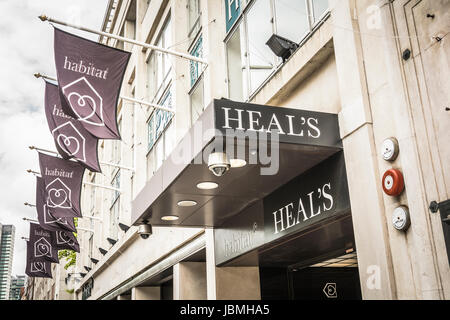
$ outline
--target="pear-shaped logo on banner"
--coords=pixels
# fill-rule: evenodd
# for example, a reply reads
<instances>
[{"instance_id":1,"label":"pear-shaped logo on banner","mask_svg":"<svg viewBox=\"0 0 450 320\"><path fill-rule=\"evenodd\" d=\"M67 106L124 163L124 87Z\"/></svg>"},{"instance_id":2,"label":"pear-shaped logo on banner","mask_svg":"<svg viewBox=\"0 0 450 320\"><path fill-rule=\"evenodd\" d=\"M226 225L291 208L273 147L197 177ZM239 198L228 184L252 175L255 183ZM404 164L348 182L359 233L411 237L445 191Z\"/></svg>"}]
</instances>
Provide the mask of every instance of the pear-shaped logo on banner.
<instances>
[{"instance_id":1,"label":"pear-shaped logo on banner","mask_svg":"<svg viewBox=\"0 0 450 320\"><path fill-rule=\"evenodd\" d=\"M48 207L53 208L59 208L70 209L72 208L71 197L71 190L58 178L57 178L47 185L47 203Z\"/></svg>"},{"instance_id":2,"label":"pear-shaped logo on banner","mask_svg":"<svg viewBox=\"0 0 450 320\"><path fill-rule=\"evenodd\" d=\"M46 272L45 263L43 262L32 262L31 265L31 272L41 272L45 273Z\"/></svg>"},{"instance_id":3,"label":"pear-shaped logo on banner","mask_svg":"<svg viewBox=\"0 0 450 320\"><path fill-rule=\"evenodd\" d=\"M44 223L47 224L57 224L68 225L68 221L66 220L69 218L59 218L57 219L53 217L50 213L46 204L43 205L44 219Z\"/></svg>"},{"instance_id":4,"label":"pear-shaped logo on banner","mask_svg":"<svg viewBox=\"0 0 450 320\"><path fill-rule=\"evenodd\" d=\"M103 99L85 77L82 77L62 87L62 91L66 97L72 110L77 117L79 121L87 123L96 126L103 126L105 125L103 117Z\"/></svg>"},{"instance_id":5,"label":"pear-shaped logo on banner","mask_svg":"<svg viewBox=\"0 0 450 320\"><path fill-rule=\"evenodd\" d=\"M78 160L85 162L86 160L86 140L72 122L69 121L55 128L52 132L55 140L59 147L65 151L69 156L73 156Z\"/></svg>"},{"instance_id":6,"label":"pear-shaped logo on banner","mask_svg":"<svg viewBox=\"0 0 450 320\"><path fill-rule=\"evenodd\" d=\"M74 241L68 236L66 232L62 231L58 231L56 232L56 236L57 244L59 245L63 244L67 244L71 246L75 245Z\"/></svg>"},{"instance_id":7,"label":"pear-shaped logo on banner","mask_svg":"<svg viewBox=\"0 0 450 320\"><path fill-rule=\"evenodd\" d=\"M35 255L36 259L38 257L42 257L46 256L48 257L52 257L52 248L51 244L44 238L42 237L36 241L34 245Z\"/></svg>"}]
</instances>

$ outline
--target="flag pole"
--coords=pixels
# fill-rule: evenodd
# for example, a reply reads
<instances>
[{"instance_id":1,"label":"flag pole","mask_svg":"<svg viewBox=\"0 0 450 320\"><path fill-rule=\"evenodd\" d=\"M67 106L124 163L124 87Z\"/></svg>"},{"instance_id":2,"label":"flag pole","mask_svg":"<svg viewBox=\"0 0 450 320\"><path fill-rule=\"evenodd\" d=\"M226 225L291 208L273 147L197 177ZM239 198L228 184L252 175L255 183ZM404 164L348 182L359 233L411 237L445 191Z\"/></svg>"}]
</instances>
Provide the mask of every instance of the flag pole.
<instances>
[{"instance_id":1,"label":"flag pole","mask_svg":"<svg viewBox=\"0 0 450 320\"><path fill-rule=\"evenodd\" d=\"M88 218L93 220L97 220L101 222L103 222L103 219L98 217L90 216L84 216L80 218Z\"/></svg>"},{"instance_id":2,"label":"flag pole","mask_svg":"<svg viewBox=\"0 0 450 320\"><path fill-rule=\"evenodd\" d=\"M112 190L117 192L122 193L122 192L120 189L112 187L113 186L108 186L92 183L83 181L82 183L85 185L101 188ZM30 169L28 169L27 172L36 175L41 175L41 173Z\"/></svg>"},{"instance_id":3,"label":"flag pole","mask_svg":"<svg viewBox=\"0 0 450 320\"><path fill-rule=\"evenodd\" d=\"M139 104L148 106L175 114L175 111L171 109L160 105L145 101L129 97L123 96L121 94L120 98L124 100L126 100L137 103Z\"/></svg>"},{"instance_id":4,"label":"flag pole","mask_svg":"<svg viewBox=\"0 0 450 320\"><path fill-rule=\"evenodd\" d=\"M195 56L156 46L143 42L123 37L113 34L80 26L78 25L72 24L54 19L43 14L37 18L44 22L47 21L57 24L73 28L107 37L111 38L143 47L149 49L157 51L176 56L181 58L198 62L203 64L207 66L208 64L205 60Z\"/></svg>"},{"instance_id":5,"label":"flag pole","mask_svg":"<svg viewBox=\"0 0 450 320\"><path fill-rule=\"evenodd\" d=\"M175 111L167 107L166 107L153 103L142 100L137 99L121 95L120 96L121 99L137 103L143 105L149 106L154 108L173 113L174 115ZM37 78L41 78L53 81L57 81L57 79L53 77L45 75L39 73L35 73L34 76Z\"/></svg>"},{"instance_id":6,"label":"flag pole","mask_svg":"<svg viewBox=\"0 0 450 320\"><path fill-rule=\"evenodd\" d=\"M29 202L25 202L24 205L27 206L32 207L36 207L36 205L28 203Z\"/></svg>"},{"instance_id":7,"label":"flag pole","mask_svg":"<svg viewBox=\"0 0 450 320\"><path fill-rule=\"evenodd\" d=\"M35 73L34 76L39 79L39 78L48 79L46 80L56 81L57 83L57 79L56 78L45 75L43 75L39 73Z\"/></svg>"},{"instance_id":8,"label":"flag pole","mask_svg":"<svg viewBox=\"0 0 450 320\"><path fill-rule=\"evenodd\" d=\"M134 168L132 168L125 166L117 164L106 162L99 162L100 164L107 165L111 166L116 167L134 172ZM30 151L31 150L35 150L50 153L59 156L59 153L55 151L45 149L36 147L34 146L29 146ZM75 161L74 159L73 161Z\"/></svg>"},{"instance_id":9,"label":"flag pole","mask_svg":"<svg viewBox=\"0 0 450 320\"><path fill-rule=\"evenodd\" d=\"M85 185L101 188L112 190L117 192L121 193L123 192L119 189L113 187L102 185L97 184L88 182L83 182L84 186Z\"/></svg>"},{"instance_id":10,"label":"flag pole","mask_svg":"<svg viewBox=\"0 0 450 320\"><path fill-rule=\"evenodd\" d=\"M102 219L97 217L91 216L84 216L82 217L77 217L78 219L89 218L87 219L97 220L101 222L104 220ZM38 222L37 220L26 218L22 218L23 220L33 222ZM26 202L25 201L24 205L32 207L36 207L36 205L30 204Z\"/></svg>"}]
</instances>

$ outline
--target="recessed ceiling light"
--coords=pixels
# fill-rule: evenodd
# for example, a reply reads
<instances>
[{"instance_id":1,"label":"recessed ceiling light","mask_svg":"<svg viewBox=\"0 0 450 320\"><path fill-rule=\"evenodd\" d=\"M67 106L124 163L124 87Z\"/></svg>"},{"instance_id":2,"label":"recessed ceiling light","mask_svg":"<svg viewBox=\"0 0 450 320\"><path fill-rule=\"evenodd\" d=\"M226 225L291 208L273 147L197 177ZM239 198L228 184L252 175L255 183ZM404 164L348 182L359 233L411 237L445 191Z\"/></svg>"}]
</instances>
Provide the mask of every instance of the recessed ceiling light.
<instances>
[{"instance_id":1,"label":"recessed ceiling light","mask_svg":"<svg viewBox=\"0 0 450 320\"><path fill-rule=\"evenodd\" d=\"M167 215L169 216L165 216L161 217L161 220L166 221L174 221L179 219L179 217L175 215Z\"/></svg>"},{"instance_id":2,"label":"recessed ceiling light","mask_svg":"<svg viewBox=\"0 0 450 320\"><path fill-rule=\"evenodd\" d=\"M178 206L183 207L188 207L197 205L197 202L192 200L182 200L177 203Z\"/></svg>"},{"instance_id":3,"label":"recessed ceiling light","mask_svg":"<svg viewBox=\"0 0 450 320\"><path fill-rule=\"evenodd\" d=\"M239 168L243 167L248 163L245 160L241 159L230 159L230 164L232 168Z\"/></svg>"},{"instance_id":4,"label":"recessed ceiling light","mask_svg":"<svg viewBox=\"0 0 450 320\"><path fill-rule=\"evenodd\" d=\"M213 182L202 182L197 184L197 188L201 189L206 190L214 189L218 187L218 184Z\"/></svg>"}]
</instances>

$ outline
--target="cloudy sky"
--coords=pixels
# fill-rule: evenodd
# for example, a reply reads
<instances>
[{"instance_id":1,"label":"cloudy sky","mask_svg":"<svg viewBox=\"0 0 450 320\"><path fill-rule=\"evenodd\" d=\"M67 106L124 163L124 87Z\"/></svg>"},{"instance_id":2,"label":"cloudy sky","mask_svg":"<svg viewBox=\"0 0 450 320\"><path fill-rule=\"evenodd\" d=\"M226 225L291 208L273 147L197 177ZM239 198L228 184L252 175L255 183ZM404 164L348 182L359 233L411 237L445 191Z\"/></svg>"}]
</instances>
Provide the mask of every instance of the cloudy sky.
<instances>
[{"instance_id":1,"label":"cloudy sky","mask_svg":"<svg viewBox=\"0 0 450 320\"><path fill-rule=\"evenodd\" d=\"M12 224L16 226L15 249L13 264L13 274L25 274L26 246L22 236L28 237L29 223L22 220L23 216L36 219L35 209L24 206L24 202L35 203L35 179L33 175L26 173L27 169L38 169L37 153L28 149L29 144L54 150L55 148L45 118L43 105L44 99L44 82L33 77L35 72L55 76L53 48L53 27L47 22L43 23L36 17L43 13L51 17L100 30L108 0L0 0L0 11L2 15L0 22L0 37L2 45L0 52L0 191L0 224ZM98 36L81 32L77 33L89 39L97 40ZM76 33L72 28L66 30Z\"/></svg>"}]
</instances>

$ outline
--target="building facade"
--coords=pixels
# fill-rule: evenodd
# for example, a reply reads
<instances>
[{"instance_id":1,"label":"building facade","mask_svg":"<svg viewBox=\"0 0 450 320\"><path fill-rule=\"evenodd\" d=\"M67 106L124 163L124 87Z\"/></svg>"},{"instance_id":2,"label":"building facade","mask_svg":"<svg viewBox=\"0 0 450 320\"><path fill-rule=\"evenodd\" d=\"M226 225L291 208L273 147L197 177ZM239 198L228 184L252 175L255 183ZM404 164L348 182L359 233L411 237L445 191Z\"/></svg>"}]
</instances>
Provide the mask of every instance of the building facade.
<instances>
[{"instance_id":1,"label":"building facade","mask_svg":"<svg viewBox=\"0 0 450 320\"><path fill-rule=\"evenodd\" d=\"M27 277L18 275L19 276L12 276L11 279L11 285L9 299L12 300L21 300L21 294L23 294L23 292L25 285L26 278Z\"/></svg>"},{"instance_id":2,"label":"building facade","mask_svg":"<svg viewBox=\"0 0 450 320\"><path fill-rule=\"evenodd\" d=\"M450 3L444 0L397 0L393 1L311 0L110 0L104 20L103 31L206 59L207 65L100 36L99 42L132 52L121 94L173 109L173 113L122 100L118 104L118 122L123 141L101 141L98 157L133 169L103 167L103 174L85 173L85 181L112 186L120 192L83 185L82 199L83 213L95 219L79 219L81 251L74 272L84 276L74 289L76 299L450 299L449 230L446 203L450 193L448 129L450 125L448 105L449 48L447 35ZM225 129L264 133L276 127L279 137L268 160L278 168L270 175L262 175L262 161L251 163L251 154L262 160L263 135L245 140L233 136L231 146L249 146L248 151L224 176L214 176L202 154L218 140L217 130L227 136ZM151 223L152 233L141 237L138 226Z\"/></svg>"},{"instance_id":3,"label":"building facade","mask_svg":"<svg viewBox=\"0 0 450 320\"><path fill-rule=\"evenodd\" d=\"M0 224L0 275L0 300L7 300L9 299L11 284L11 277L13 257L14 252L15 232L15 227L12 225L4 225Z\"/></svg>"}]
</instances>

